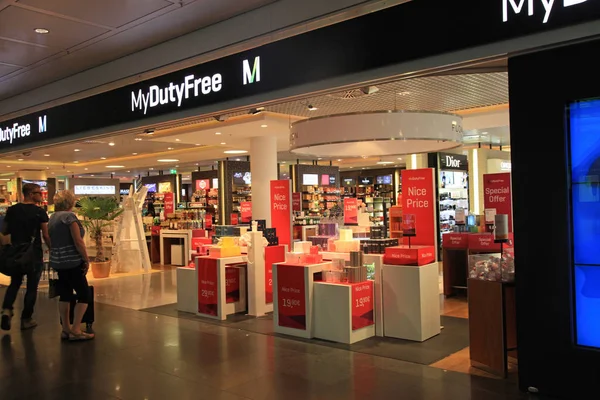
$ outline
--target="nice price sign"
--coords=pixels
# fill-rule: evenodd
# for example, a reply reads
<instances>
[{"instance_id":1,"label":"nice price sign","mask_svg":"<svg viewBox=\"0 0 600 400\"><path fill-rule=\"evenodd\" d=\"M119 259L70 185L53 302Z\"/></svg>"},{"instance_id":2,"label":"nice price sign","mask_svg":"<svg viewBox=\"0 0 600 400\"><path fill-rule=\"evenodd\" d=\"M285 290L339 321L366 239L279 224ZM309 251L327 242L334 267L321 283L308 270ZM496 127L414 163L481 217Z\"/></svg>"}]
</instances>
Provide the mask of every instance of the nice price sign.
<instances>
[{"instance_id":1,"label":"nice price sign","mask_svg":"<svg viewBox=\"0 0 600 400\"><path fill-rule=\"evenodd\" d=\"M512 215L512 205L511 182L511 173L499 173L497 174L485 174L483 178L484 182L484 207L487 209L496 209L496 214L501 214L508 215L508 231L513 232Z\"/></svg>"},{"instance_id":2,"label":"nice price sign","mask_svg":"<svg viewBox=\"0 0 600 400\"><path fill-rule=\"evenodd\" d=\"M290 180L278 180L270 182L271 223L273 228L276 228L280 244L291 246L292 240L291 218L292 214L291 195L291 191Z\"/></svg>"},{"instance_id":3,"label":"nice price sign","mask_svg":"<svg viewBox=\"0 0 600 400\"><path fill-rule=\"evenodd\" d=\"M420 245L435 245L436 239L435 197L434 180L434 169L426 168L427 169L407 170L402 170L403 194L402 192L403 214L411 214L415 215L416 236L411 238L411 244ZM404 238L404 244L408 244L408 238Z\"/></svg>"}]
</instances>

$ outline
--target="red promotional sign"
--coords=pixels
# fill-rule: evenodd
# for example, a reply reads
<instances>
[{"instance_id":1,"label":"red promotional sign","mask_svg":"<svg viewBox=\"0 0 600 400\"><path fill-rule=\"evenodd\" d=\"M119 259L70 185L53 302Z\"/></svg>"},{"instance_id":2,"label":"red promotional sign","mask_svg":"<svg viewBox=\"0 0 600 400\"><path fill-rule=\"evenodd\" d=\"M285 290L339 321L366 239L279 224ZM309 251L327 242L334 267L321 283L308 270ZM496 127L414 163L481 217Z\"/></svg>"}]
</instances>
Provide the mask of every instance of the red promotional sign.
<instances>
[{"instance_id":1,"label":"red promotional sign","mask_svg":"<svg viewBox=\"0 0 600 400\"><path fill-rule=\"evenodd\" d=\"M436 224L435 215L435 208L436 204L434 198L435 194L434 183L434 170L430 168L425 169L407 170L402 171L403 194L402 192L403 215L415 215L415 236L411 238L410 243L417 245L434 245L436 242L436 235L435 228ZM404 244L409 244L409 239L404 237Z\"/></svg>"},{"instance_id":2,"label":"red promotional sign","mask_svg":"<svg viewBox=\"0 0 600 400\"><path fill-rule=\"evenodd\" d=\"M271 221L272 227L276 229L280 244L291 246L292 239L291 212L291 193L290 180L276 180L270 182Z\"/></svg>"},{"instance_id":3,"label":"red promotional sign","mask_svg":"<svg viewBox=\"0 0 600 400\"><path fill-rule=\"evenodd\" d=\"M218 291L217 284L218 280L217 275L217 263L216 259L200 258L198 264L198 313L214 316L218 316Z\"/></svg>"},{"instance_id":4,"label":"red promotional sign","mask_svg":"<svg viewBox=\"0 0 600 400\"><path fill-rule=\"evenodd\" d=\"M206 230L210 230L212 227L212 215L210 214L206 214L204 220L204 229Z\"/></svg>"},{"instance_id":5,"label":"red promotional sign","mask_svg":"<svg viewBox=\"0 0 600 400\"><path fill-rule=\"evenodd\" d=\"M210 189L210 179L202 179L196 181L196 190L206 190Z\"/></svg>"},{"instance_id":6,"label":"red promotional sign","mask_svg":"<svg viewBox=\"0 0 600 400\"><path fill-rule=\"evenodd\" d=\"M511 177L511 173L499 173L497 174L484 174L483 178L484 182L484 209L496 209L496 214L508 215L508 231L513 232L512 213Z\"/></svg>"},{"instance_id":7,"label":"red promotional sign","mask_svg":"<svg viewBox=\"0 0 600 400\"><path fill-rule=\"evenodd\" d=\"M285 246L281 245L276 246L269 246L265 248L265 299L266 299L265 303L269 304L273 303L273 264L283 262L285 261Z\"/></svg>"},{"instance_id":8,"label":"red promotional sign","mask_svg":"<svg viewBox=\"0 0 600 400\"><path fill-rule=\"evenodd\" d=\"M226 279L226 302L227 304L238 302L240 299L240 272L238 267L233 266L229 267L226 267L225 271Z\"/></svg>"},{"instance_id":9,"label":"red promotional sign","mask_svg":"<svg viewBox=\"0 0 600 400\"><path fill-rule=\"evenodd\" d=\"M469 233L446 233L441 237L443 238L442 243L443 248L450 249L467 249L468 247Z\"/></svg>"},{"instance_id":10,"label":"red promotional sign","mask_svg":"<svg viewBox=\"0 0 600 400\"><path fill-rule=\"evenodd\" d=\"M250 202L241 202L240 204L241 222L244 223L250 223L252 218L252 203Z\"/></svg>"},{"instance_id":11,"label":"red promotional sign","mask_svg":"<svg viewBox=\"0 0 600 400\"><path fill-rule=\"evenodd\" d=\"M494 235L490 233L474 233L468 235L468 244L469 250L473 251L486 252L500 252L500 243L494 243ZM509 235L509 242L502 245L504 249L508 248L513 247L513 235L511 232Z\"/></svg>"},{"instance_id":12,"label":"red promotional sign","mask_svg":"<svg viewBox=\"0 0 600 400\"><path fill-rule=\"evenodd\" d=\"M407 245L403 245L396 247L389 247L385 249L384 262L385 264L398 265L411 265L420 266L429 264L435 262L435 250L434 246L429 246L413 245L409 248Z\"/></svg>"},{"instance_id":13,"label":"red promotional sign","mask_svg":"<svg viewBox=\"0 0 600 400\"><path fill-rule=\"evenodd\" d=\"M236 213L232 213L231 216L231 225L238 225L239 221L239 215Z\"/></svg>"},{"instance_id":14,"label":"red promotional sign","mask_svg":"<svg viewBox=\"0 0 600 400\"><path fill-rule=\"evenodd\" d=\"M302 330L306 330L307 325L306 320L305 280L304 267L284 264L279 264L277 267L277 280L278 308L279 326Z\"/></svg>"},{"instance_id":15,"label":"red promotional sign","mask_svg":"<svg viewBox=\"0 0 600 400\"><path fill-rule=\"evenodd\" d=\"M164 193L164 210L165 216L169 215L170 214L174 214L175 210L174 198L174 194L172 193Z\"/></svg>"},{"instance_id":16,"label":"red promotional sign","mask_svg":"<svg viewBox=\"0 0 600 400\"><path fill-rule=\"evenodd\" d=\"M292 193L292 210L295 212L300 212L302 211L301 200L301 193Z\"/></svg>"},{"instance_id":17,"label":"red promotional sign","mask_svg":"<svg viewBox=\"0 0 600 400\"><path fill-rule=\"evenodd\" d=\"M358 200L355 198L344 198L344 224L358 224Z\"/></svg>"},{"instance_id":18,"label":"red promotional sign","mask_svg":"<svg viewBox=\"0 0 600 400\"><path fill-rule=\"evenodd\" d=\"M374 312L373 289L373 281L366 281L361 283L352 284L352 329L357 330L369 326L374 325Z\"/></svg>"}]
</instances>

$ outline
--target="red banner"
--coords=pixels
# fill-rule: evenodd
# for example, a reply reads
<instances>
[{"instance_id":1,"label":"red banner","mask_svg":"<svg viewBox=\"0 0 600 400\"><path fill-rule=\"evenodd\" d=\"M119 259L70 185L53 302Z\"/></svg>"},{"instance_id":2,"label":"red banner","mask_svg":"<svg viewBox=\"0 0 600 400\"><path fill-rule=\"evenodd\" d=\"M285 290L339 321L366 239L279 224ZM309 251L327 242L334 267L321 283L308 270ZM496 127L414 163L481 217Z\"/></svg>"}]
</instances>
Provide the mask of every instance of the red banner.
<instances>
[{"instance_id":1,"label":"red banner","mask_svg":"<svg viewBox=\"0 0 600 400\"><path fill-rule=\"evenodd\" d=\"M277 266L277 278L278 310L279 326L302 330L306 330L307 325L306 320L305 280L305 267L282 264L277 265Z\"/></svg>"},{"instance_id":2,"label":"red banner","mask_svg":"<svg viewBox=\"0 0 600 400\"><path fill-rule=\"evenodd\" d=\"M199 258L198 275L198 313L214 316L218 316L218 289L217 284L218 280L217 273L217 259Z\"/></svg>"},{"instance_id":3,"label":"red banner","mask_svg":"<svg viewBox=\"0 0 600 400\"><path fill-rule=\"evenodd\" d=\"M240 204L241 222L244 223L250 223L252 219L252 203L250 202L241 202Z\"/></svg>"},{"instance_id":4,"label":"red banner","mask_svg":"<svg viewBox=\"0 0 600 400\"><path fill-rule=\"evenodd\" d=\"M369 326L374 325L374 312L373 289L373 281L366 281L361 283L352 284L352 329L357 330Z\"/></svg>"},{"instance_id":5,"label":"red banner","mask_svg":"<svg viewBox=\"0 0 600 400\"><path fill-rule=\"evenodd\" d=\"M484 174L483 178L484 182L484 209L496 209L496 214L508 215L508 231L513 232L512 213L511 177L511 173L499 173L497 174Z\"/></svg>"},{"instance_id":6,"label":"red banner","mask_svg":"<svg viewBox=\"0 0 600 400\"><path fill-rule=\"evenodd\" d=\"M344 198L344 224L358 224L358 202L356 198Z\"/></svg>"},{"instance_id":7,"label":"red banner","mask_svg":"<svg viewBox=\"0 0 600 400\"><path fill-rule=\"evenodd\" d=\"M295 212L300 212L302 211L301 198L301 193L292 193L292 210Z\"/></svg>"},{"instance_id":8,"label":"red banner","mask_svg":"<svg viewBox=\"0 0 600 400\"><path fill-rule=\"evenodd\" d=\"M233 266L229 267L226 267L225 271L226 281L226 303L228 304L238 302L240 299L240 272L238 267Z\"/></svg>"},{"instance_id":9,"label":"red banner","mask_svg":"<svg viewBox=\"0 0 600 400\"><path fill-rule=\"evenodd\" d=\"M273 264L283 262L285 261L285 246L281 245L276 246L269 246L265 248L265 286L266 304L270 304L273 303Z\"/></svg>"},{"instance_id":10,"label":"red banner","mask_svg":"<svg viewBox=\"0 0 600 400\"><path fill-rule=\"evenodd\" d=\"M238 225L239 221L239 215L237 213L233 213L230 215L231 225Z\"/></svg>"},{"instance_id":11,"label":"red banner","mask_svg":"<svg viewBox=\"0 0 600 400\"><path fill-rule=\"evenodd\" d=\"M407 170L402 171L403 194L402 192L403 215L415 215L415 236L411 238L410 243L417 245L435 245L436 241L436 235L435 228L436 224L435 215L435 209L436 203L434 198L435 194L434 183L434 170L430 168L425 169ZM408 238L404 238L404 245L409 243Z\"/></svg>"},{"instance_id":12,"label":"red banner","mask_svg":"<svg viewBox=\"0 0 600 400\"><path fill-rule=\"evenodd\" d=\"M206 190L210 189L210 179L202 179L196 181L196 191L201 190Z\"/></svg>"},{"instance_id":13,"label":"red banner","mask_svg":"<svg viewBox=\"0 0 600 400\"><path fill-rule=\"evenodd\" d=\"M166 217L170 214L174 214L175 210L174 194L172 193L164 193L164 209L165 217Z\"/></svg>"},{"instance_id":14,"label":"red banner","mask_svg":"<svg viewBox=\"0 0 600 400\"><path fill-rule=\"evenodd\" d=\"M384 262L385 264L398 265L409 265L420 266L430 264L435 261L435 250L434 246L428 246L414 245L410 247L403 245L396 247L389 247L385 249Z\"/></svg>"},{"instance_id":15,"label":"red banner","mask_svg":"<svg viewBox=\"0 0 600 400\"><path fill-rule=\"evenodd\" d=\"M206 230L210 230L212 227L212 214L206 214L204 220L204 229Z\"/></svg>"},{"instance_id":16,"label":"red banner","mask_svg":"<svg viewBox=\"0 0 600 400\"><path fill-rule=\"evenodd\" d=\"M271 221L272 227L276 229L279 240L279 244L291 246L292 238L292 232L291 219L292 215L291 210L291 193L290 180L278 180L270 182Z\"/></svg>"}]
</instances>

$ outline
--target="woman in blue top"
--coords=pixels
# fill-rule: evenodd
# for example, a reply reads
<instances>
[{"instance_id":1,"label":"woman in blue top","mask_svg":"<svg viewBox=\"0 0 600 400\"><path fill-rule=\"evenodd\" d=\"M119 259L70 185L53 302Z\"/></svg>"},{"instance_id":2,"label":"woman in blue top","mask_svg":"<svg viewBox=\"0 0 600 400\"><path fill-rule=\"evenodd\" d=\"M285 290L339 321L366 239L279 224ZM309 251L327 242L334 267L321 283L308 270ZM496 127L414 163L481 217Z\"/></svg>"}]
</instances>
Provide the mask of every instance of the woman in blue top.
<instances>
[{"instance_id":1,"label":"woman in blue top","mask_svg":"<svg viewBox=\"0 0 600 400\"><path fill-rule=\"evenodd\" d=\"M94 334L83 332L81 328L81 322L90 301L90 291L86 276L89 266L87 251L83 238L85 231L73 210L76 200L72 192L64 190L54 196L55 212L50 219L48 225L50 239L56 241L50 252L50 267L58 272L59 309L62 322L62 328L61 339L72 341L90 340L94 338ZM78 299L74 311L73 326L69 325L70 305L74 290Z\"/></svg>"}]
</instances>

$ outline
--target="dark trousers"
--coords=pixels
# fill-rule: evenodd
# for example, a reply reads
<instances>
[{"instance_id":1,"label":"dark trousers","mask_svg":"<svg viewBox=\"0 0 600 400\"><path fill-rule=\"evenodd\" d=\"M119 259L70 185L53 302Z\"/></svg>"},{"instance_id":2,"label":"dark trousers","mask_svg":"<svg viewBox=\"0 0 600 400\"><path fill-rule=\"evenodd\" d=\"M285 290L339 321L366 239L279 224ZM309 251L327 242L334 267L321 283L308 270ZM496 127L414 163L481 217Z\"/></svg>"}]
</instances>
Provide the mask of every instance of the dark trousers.
<instances>
[{"instance_id":1,"label":"dark trousers","mask_svg":"<svg viewBox=\"0 0 600 400\"><path fill-rule=\"evenodd\" d=\"M23 281L24 276L27 276L27 285L24 300L24 305L21 317L21 319L28 319L32 317L34 311L34 307L37 299L37 292L42 270L43 263L37 263L33 271L27 274L17 274L11 277L11 282L6 291L2 307L4 309L8 309L12 310L19 290Z\"/></svg>"}]
</instances>

